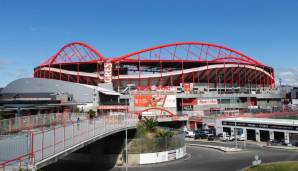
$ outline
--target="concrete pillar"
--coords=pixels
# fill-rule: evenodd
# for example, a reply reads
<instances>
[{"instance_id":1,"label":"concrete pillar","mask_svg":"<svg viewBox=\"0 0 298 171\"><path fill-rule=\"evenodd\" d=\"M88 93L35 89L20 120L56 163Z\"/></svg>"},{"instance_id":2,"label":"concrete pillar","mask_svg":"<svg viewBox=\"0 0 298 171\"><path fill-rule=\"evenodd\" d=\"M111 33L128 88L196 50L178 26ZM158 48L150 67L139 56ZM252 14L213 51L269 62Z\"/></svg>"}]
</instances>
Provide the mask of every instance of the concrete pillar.
<instances>
[{"instance_id":1,"label":"concrete pillar","mask_svg":"<svg viewBox=\"0 0 298 171\"><path fill-rule=\"evenodd\" d=\"M197 127L197 122L195 122L194 129L195 130L199 129Z\"/></svg>"},{"instance_id":2,"label":"concrete pillar","mask_svg":"<svg viewBox=\"0 0 298 171\"><path fill-rule=\"evenodd\" d=\"M259 142L260 142L260 130L258 129L255 130L256 137L256 141Z\"/></svg>"},{"instance_id":3,"label":"concrete pillar","mask_svg":"<svg viewBox=\"0 0 298 171\"><path fill-rule=\"evenodd\" d=\"M230 135L234 135L234 127L230 127L230 131L231 129L230 134Z\"/></svg>"},{"instance_id":4,"label":"concrete pillar","mask_svg":"<svg viewBox=\"0 0 298 171\"><path fill-rule=\"evenodd\" d=\"M189 119L186 123L186 126L187 130L190 130L190 123Z\"/></svg>"},{"instance_id":5,"label":"concrete pillar","mask_svg":"<svg viewBox=\"0 0 298 171\"><path fill-rule=\"evenodd\" d=\"M247 139L247 132L246 128L242 128L243 130L243 134L246 141Z\"/></svg>"},{"instance_id":6,"label":"concrete pillar","mask_svg":"<svg viewBox=\"0 0 298 171\"><path fill-rule=\"evenodd\" d=\"M287 130L285 133L284 131L285 143L288 144L290 143L289 135L289 132Z\"/></svg>"},{"instance_id":7,"label":"concrete pillar","mask_svg":"<svg viewBox=\"0 0 298 171\"><path fill-rule=\"evenodd\" d=\"M270 141L273 141L274 139L274 131L270 130L269 133Z\"/></svg>"}]
</instances>

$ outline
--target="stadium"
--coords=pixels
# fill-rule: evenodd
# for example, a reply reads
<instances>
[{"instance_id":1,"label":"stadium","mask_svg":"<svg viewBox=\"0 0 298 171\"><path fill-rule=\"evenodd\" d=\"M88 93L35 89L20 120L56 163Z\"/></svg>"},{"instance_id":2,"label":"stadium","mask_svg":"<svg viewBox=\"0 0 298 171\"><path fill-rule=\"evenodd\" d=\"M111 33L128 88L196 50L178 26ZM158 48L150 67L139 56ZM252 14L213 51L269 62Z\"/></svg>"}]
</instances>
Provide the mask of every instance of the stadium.
<instances>
[{"instance_id":1,"label":"stadium","mask_svg":"<svg viewBox=\"0 0 298 171\"><path fill-rule=\"evenodd\" d=\"M69 110L78 105L82 111L95 110L98 114L128 110L133 113L145 116L176 116L180 116L194 121L194 123L202 122L202 117L214 114L219 114L262 111L271 112L282 109L284 95L275 89L274 69L238 51L220 45L198 42L182 42L166 44L143 49L117 57L105 57L94 48L82 42L74 42L64 46L52 56L34 69L34 77L16 80L6 86L1 92L0 101L5 110L11 113L27 114L61 112Z\"/></svg>"},{"instance_id":2,"label":"stadium","mask_svg":"<svg viewBox=\"0 0 298 171\"><path fill-rule=\"evenodd\" d=\"M125 84L134 84L140 88L144 88L154 86L178 86L191 83L195 86L205 86L210 90L221 87L229 89L233 87L235 91L254 85L253 86L259 88L273 88L274 84L274 69L263 64L235 50L226 47L213 44L197 42L182 42L162 45L144 49L121 56L112 58L106 58L89 45L79 42L75 42L66 45L50 58L34 69L34 78L41 78L54 79L91 85L97 85L100 83L112 83L114 90L120 91L126 88Z\"/></svg>"}]
</instances>

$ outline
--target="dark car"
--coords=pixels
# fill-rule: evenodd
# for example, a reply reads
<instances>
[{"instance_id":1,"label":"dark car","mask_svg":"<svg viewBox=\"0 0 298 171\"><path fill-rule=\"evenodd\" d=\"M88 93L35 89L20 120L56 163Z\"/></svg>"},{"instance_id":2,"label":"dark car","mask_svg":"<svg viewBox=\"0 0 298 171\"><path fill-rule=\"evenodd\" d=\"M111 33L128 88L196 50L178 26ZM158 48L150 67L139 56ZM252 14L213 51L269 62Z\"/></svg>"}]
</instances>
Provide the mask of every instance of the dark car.
<instances>
[{"instance_id":1,"label":"dark car","mask_svg":"<svg viewBox=\"0 0 298 171\"><path fill-rule=\"evenodd\" d=\"M193 132L195 133L195 135L194 139L206 139L207 138L207 134L209 134L205 131L200 130L198 131Z\"/></svg>"},{"instance_id":2,"label":"dark car","mask_svg":"<svg viewBox=\"0 0 298 171\"><path fill-rule=\"evenodd\" d=\"M281 140L270 140L269 143L270 141L270 145L275 146L279 146L283 145L283 141Z\"/></svg>"},{"instance_id":3,"label":"dark car","mask_svg":"<svg viewBox=\"0 0 298 171\"><path fill-rule=\"evenodd\" d=\"M216 135L216 129L214 128L209 128L208 130L210 134Z\"/></svg>"},{"instance_id":4,"label":"dark car","mask_svg":"<svg viewBox=\"0 0 298 171\"><path fill-rule=\"evenodd\" d=\"M212 134L208 134L207 136L207 140L210 141L215 141L215 136Z\"/></svg>"},{"instance_id":5,"label":"dark car","mask_svg":"<svg viewBox=\"0 0 298 171\"><path fill-rule=\"evenodd\" d=\"M298 141L294 142L291 144L296 147L298 147Z\"/></svg>"}]
</instances>

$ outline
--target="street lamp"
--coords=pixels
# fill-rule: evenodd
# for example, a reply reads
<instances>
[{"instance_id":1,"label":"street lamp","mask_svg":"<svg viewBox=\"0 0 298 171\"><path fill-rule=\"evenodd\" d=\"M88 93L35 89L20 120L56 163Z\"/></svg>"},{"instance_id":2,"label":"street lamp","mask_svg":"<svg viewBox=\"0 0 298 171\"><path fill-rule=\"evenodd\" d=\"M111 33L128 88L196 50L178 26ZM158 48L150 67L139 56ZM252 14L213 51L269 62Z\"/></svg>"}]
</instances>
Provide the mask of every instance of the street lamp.
<instances>
[{"instance_id":1,"label":"street lamp","mask_svg":"<svg viewBox=\"0 0 298 171\"><path fill-rule=\"evenodd\" d=\"M234 110L234 129L235 143L235 148L239 147L238 146L237 139L237 133L238 135L237 130L237 126L236 122L237 116L236 118L236 113ZM233 98L233 103L235 103L236 99L234 93L234 88L231 90L233 91L232 96L233 96L232 100Z\"/></svg>"},{"instance_id":2,"label":"street lamp","mask_svg":"<svg viewBox=\"0 0 298 171\"><path fill-rule=\"evenodd\" d=\"M134 84L127 84L129 96L128 101L128 107L125 114L125 160L126 158L125 163L125 171L129 170L128 169L128 146L127 148L128 144L126 143L128 142L127 138L128 140L127 126L128 122L127 124L127 118L129 107L129 105L130 107L129 102L131 98L131 87L133 87L136 85Z\"/></svg>"},{"instance_id":3,"label":"street lamp","mask_svg":"<svg viewBox=\"0 0 298 171\"><path fill-rule=\"evenodd\" d=\"M221 116L221 107L222 109L221 100L221 88L222 90L221 81L221 75L219 75L218 80L218 86L216 86L220 88L219 89L217 88L218 89L217 92L219 95L219 113Z\"/></svg>"}]
</instances>

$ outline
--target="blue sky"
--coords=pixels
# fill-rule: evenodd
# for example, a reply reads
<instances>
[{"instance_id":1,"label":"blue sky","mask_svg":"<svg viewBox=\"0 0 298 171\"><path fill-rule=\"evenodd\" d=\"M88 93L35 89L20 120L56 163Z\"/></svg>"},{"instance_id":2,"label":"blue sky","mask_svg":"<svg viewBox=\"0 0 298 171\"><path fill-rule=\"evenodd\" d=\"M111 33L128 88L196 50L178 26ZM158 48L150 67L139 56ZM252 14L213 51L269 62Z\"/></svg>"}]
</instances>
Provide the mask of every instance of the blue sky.
<instances>
[{"instance_id":1,"label":"blue sky","mask_svg":"<svg viewBox=\"0 0 298 171\"><path fill-rule=\"evenodd\" d=\"M220 0L215 1L195 0L138 0L134 1L108 0L104 1L96 0L7 0L0 0L0 88L16 78L32 76L32 72L34 67L52 55L65 44L74 41L83 41L95 48L106 57L117 56L140 49L160 44L181 41L203 41L223 45L242 52L276 69L277 75L281 76L285 82L298 85L298 80L296 74L298 67L298 0L264 0L236 1Z\"/></svg>"}]
</instances>

